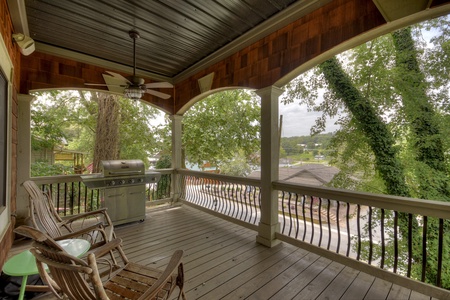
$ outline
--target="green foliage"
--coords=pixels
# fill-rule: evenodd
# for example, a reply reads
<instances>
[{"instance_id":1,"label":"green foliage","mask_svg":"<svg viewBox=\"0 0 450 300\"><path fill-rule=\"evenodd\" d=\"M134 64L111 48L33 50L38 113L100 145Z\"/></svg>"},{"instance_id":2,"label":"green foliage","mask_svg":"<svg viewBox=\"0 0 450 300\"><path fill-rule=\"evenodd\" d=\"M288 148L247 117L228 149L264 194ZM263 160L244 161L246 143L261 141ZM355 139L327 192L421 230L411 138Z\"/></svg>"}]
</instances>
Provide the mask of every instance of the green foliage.
<instances>
[{"instance_id":1,"label":"green foliage","mask_svg":"<svg viewBox=\"0 0 450 300\"><path fill-rule=\"evenodd\" d=\"M250 174L253 170L253 169L250 164L247 163L247 159L244 154L245 153L241 150L237 153L236 153L234 157L227 161L223 162L222 163L220 169L221 174L229 175L234 176L238 176L245 177Z\"/></svg>"},{"instance_id":2,"label":"green foliage","mask_svg":"<svg viewBox=\"0 0 450 300\"><path fill-rule=\"evenodd\" d=\"M221 167L224 163L233 159L236 153L243 152L247 164L256 164L255 152L259 151L260 143L260 104L258 99L255 95L245 91L239 90L232 90L214 94L196 104L184 115L183 122L183 141L184 149L187 161L194 164L202 165L206 162Z\"/></svg>"},{"instance_id":3,"label":"green foliage","mask_svg":"<svg viewBox=\"0 0 450 300\"><path fill-rule=\"evenodd\" d=\"M65 166L61 164L50 164L46 161L37 161L31 165L31 177L46 176L64 175L69 174L73 174L73 168L69 166Z\"/></svg>"},{"instance_id":4,"label":"green foliage","mask_svg":"<svg viewBox=\"0 0 450 300\"><path fill-rule=\"evenodd\" d=\"M124 98L120 98L120 106L121 122L119 130L121 147L120 148L120 159L140 159L145 162L146 167L150 165L149 158L154 154L160 151L163 140L158 139L156 133L158 131L149 124L149 120L155 117L157 113L156 109L141 102L134 101Z\"/></svg>"},{"instance_id":5,"label":"green foliage","mask_svg":"<svg viewBox=\"0 0 450 300\"><path fill-rule=\"evenodd\" d=\"M33 103L31 112L32 140L33 149L37 150L61 145L63 140L68 143L67 149L87 153L84 157L85 164L92 161L95 141L96 118L98 110L97 102L91 100L90 92L72 91L53 91L36 94L38 99ZM151 125L150 121L159 113L156 109L141 102L136 102L123 98L119 98L121 124L119 130L121 144L120 149L120 159L141 159L149 167L149 157L157 153L170 153L170 128L167 121L163 124L156 126ZM35 173L39 176L43 176L45 171L41 174ZM41 170L41 167L36 167L36 170Z\"/></svg>"},{"instance_id":6,"label":"green foliage","mask_svg":"<svg viewBox=\"0 0 450 300\"><path fill-rule=\"evenodd\" d=\"M306 149L313 149L318 148L323 149L327 149L334 134L330 133L325 134L317 134L313 136L306 136L284 137L281 138L281 147L287 155L292 156L290 155L300 154L304 152L305 147L300 145L306 145ZM281 154L280 152L280 157L284 157Z\"/></svg>"},{"instance_id":7,"label":"green foliage","mask_svg":"<svg viewBox=\"0 0 450 300\"><path fill-rule=\"evenodd\" d=\"M164 155L160 157L156 164L155 168L158 169L162 169L171 168L171 157L168 155Z\"/></svg>"},{"instance_id":8,"label":"green foliage","mask_svg":"<svg viewBox=\"0 0 450 300\"><path fill-rule=\"evenodd\" d=\"M165 197L169 197L170 196L170 192L171 174L163 174L160 179L157 185L156 195L156 199L161 199ZM171 157L168 155L164 155L159 158L159 159L156 164L155 168L158 169L163 169L170 168L171 166Z\"/></svg>"}]
</instances>

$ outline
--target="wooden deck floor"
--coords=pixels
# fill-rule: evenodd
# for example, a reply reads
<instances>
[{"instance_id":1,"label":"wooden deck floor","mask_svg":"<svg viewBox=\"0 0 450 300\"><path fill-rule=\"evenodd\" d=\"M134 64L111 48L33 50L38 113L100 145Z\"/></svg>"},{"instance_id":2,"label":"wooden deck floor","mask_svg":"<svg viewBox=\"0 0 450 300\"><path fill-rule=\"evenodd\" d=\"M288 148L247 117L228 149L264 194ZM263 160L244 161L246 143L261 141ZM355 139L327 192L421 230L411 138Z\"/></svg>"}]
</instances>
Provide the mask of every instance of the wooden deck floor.
<instances>
[{"instance_id":1,"label":"wooden deck floor","mask_svg":"<svg viewBox=\"0 0 450 300\"><path fill-rule=\"evenodd\" d=\"M294 246L284 243L270 249L255 242L256 232L226 221L186 205L178 208L149 210L145 222L116 226L117 237L122 238L125 252L131 261L163 268L167 263L173 251L180 249L184 250L185 288L188 299L302 299L431 299L429 297L366 274ZM15 247L11 253L18 251L22 247ZM56 299L47 296L38 299Z\"/></svg>"},{"instance_id":2,"label":"wooden deck floor","mask_svg":"<svg viewBox=\"0 0 450 300\"><path fill-rule=\"evenodd\" d=\"M174 250L181 249L185 251L184 262L186 283L185 288L188 299L431 299L429 297L355 270L312 253L284 243L270 249L255 242L256 232L234 224L187 206L183 207L149 212L146 222L119 226L116 230L119 237L123 239L125 252L131 261L162 267L168 263L169 257Z\"/></svg>"}]
</instances>

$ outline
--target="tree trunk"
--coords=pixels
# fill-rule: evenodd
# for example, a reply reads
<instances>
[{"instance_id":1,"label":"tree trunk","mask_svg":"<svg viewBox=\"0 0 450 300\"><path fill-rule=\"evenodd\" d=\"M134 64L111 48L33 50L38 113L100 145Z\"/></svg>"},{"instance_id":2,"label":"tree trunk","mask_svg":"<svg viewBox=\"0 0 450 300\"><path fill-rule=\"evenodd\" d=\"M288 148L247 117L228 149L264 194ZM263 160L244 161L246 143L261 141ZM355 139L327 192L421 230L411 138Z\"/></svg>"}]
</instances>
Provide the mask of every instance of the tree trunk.
<instances>
[{"instance_id":1,"label":"tree trunk","mask_svg":"<svg viewBox=\"0 0 450 300\"><path fill-rule=\"evenodd\" d=\"M104 93L97 93L96 96L98 104L98 110L96 131L93 164L93 173L99 172L99 165L101 160L112 160L119 159L120 150L119 137L119 127L120 117L119 104L117 100L117 96Z\"/></svg>"},{"instance_id":2,"label":"tree trunk","mask_svg":"<svg viewBox=\"0 0 450 300\"><path fill-rule=\"evenodd\" d=\"M434 177L447 178L447 166L445 160L445 153L439 127L436 118L436 114L434 108L427 95L427 85L417 59L418 54L415 45L411 32L411 28L408 27L392 33L394 43L396 50L396 64L398 72L395 83L395 87L402 98L402 102L405 113L405 117L410 126L412 134L416 160L423 163L433 170L429 173L438 172L443 175ZM426 170L419 169L417 175L421 184L421 198L428 199L433 199L443 197L450 199L450 192L447 180L441 180L434 182L429 177ZM436 189L440 195L436 195Z\"/></svg>"},{"instance_id":3,"label":"tree trunk","mask_svg":"<svg viewBox=\"0 0 450 300\"><path fill-rule=\"evenodd\" d=\"M348 75L344 72L336 58L332 58L319 65L319 67L323 73L331 89L345 104L357 122L360 129L366 136L368 143L372 150L375 156L375 168L379 173L385 182L388 193L392 195L405 196L409 196L409 190L405 182L404 169L398 158L394 140L389 130L376 113L372 106L353 85Z\"/></svg>"}]
</instances>

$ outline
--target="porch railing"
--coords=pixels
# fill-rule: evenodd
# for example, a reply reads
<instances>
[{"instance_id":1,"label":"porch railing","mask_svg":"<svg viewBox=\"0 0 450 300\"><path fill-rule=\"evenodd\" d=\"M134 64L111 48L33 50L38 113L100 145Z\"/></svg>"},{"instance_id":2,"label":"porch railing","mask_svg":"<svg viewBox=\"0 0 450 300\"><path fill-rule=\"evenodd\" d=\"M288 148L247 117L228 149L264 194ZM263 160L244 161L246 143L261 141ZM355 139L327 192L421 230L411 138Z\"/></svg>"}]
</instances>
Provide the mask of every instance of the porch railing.
<instances>
[{"instance_id":1,"label":"porch railing","mask_svg":"<svg viewBox=\"0 0 450 300\"><path fill-rule=\"evenodd\" d=\"M244 226L255 229L260 219L260 195L261 189L259 180L255 179L227 176L211 173L182 170L176 171L180 174L181 190L180 198L199 207L242 222Z\"/></svg>"},{"instance_id":2,"label":"porch railing","mask_svg":"<svg viewBox=\"0 0 450 300\"><path fill-rule=\"evenodd\" d=\"M281 192L279 200L281 211L280 219L281 227L278 237L291 237L345 256L394 273L439 287L449 288L450 268L449 254L450 250L450 203L356 192L318 187L296 185L285 182L275 182L274 187Z\"/></svg>"},{"instance_id":3,"label":"porch railing","mask_svg":"<svg viewBox=\"0 0 450 300\"><path fill-rule=\"evenodd\" d=\"M403 278L408 278L440 287L448 287L450 279L450 203L355 192L344 190L279 182L273 182L273 187L280 192L278 197L280 230L275 236L279 239L303 247L322 255L331 255L339 261L350 262L350 267L367 266L373 268L367 272L374 274L373 269L382 271ZM216 215L229 219L256 230L260 219L260 197L261 189L260 180L185 170L176 170L179 177L180 198L185 202ZM36 179L36 182L51 189L55 200L55 206L60 209L62 215L74 214L95 208L98 203L98 191L91 191L84 186L77 176L62 176ZM160 170L168 178L167 187L171 184L173 170ZM170 189L160 194L151 189L149 196L173 193Z\"/></svg>"},{"instance_id":4,"label":"porch railing","mask_svg":"<svg viewBox=\"0 0 450 300\"><path fill-rule=\"evenodd\" d=\"M31 179L44 190L50 190L54 206L62 217L74 215L88 211L92 211L101 207L101 192L97 189L91 189L85 186L79 175L63 175L59 176L37 177ZM159 182L155 184L148 184L146 187L146 196L147 204L152 205L160 204L171 200L171 187L173 170L169 169L158 170L162 174Z\"/></svg>"},{"instance_id":5,"label":"porch railing","mask_svg":"<svg viewBox=\"0 0 450 300\"><path fill-rule=\"evenodd\" d=\"M286 182L274 182L273 186L278 192L280 232L275 235L281 240L301 246L307 246L310 250L320 254L333 253L340 257L361 263L363 271L368 266L393 274L397 277L408 278L440 287L448 287L450 279L450 203L355 192L344 190L294 184ZM260 216L260 180L241 178L184 170L180 170L182 190L182 199L205 210L254 225L258 224Z\"/></svg>"}]
</instances>

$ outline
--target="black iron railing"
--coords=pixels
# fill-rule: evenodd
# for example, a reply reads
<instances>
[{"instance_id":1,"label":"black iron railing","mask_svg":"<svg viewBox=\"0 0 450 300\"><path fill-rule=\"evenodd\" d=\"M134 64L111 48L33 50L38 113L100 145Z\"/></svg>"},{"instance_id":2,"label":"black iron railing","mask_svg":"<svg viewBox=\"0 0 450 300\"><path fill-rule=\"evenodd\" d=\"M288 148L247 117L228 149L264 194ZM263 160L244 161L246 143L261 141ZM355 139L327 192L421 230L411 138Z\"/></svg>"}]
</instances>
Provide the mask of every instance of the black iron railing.
<instances>
[{"instance_id":1,"label":"black iron railing","mask_svg":"<svg viewBox=\"0 0 450 300\"><path fill-rule=\"evenodd\" d=\"M61 176L39 177L32 179L41 187L43 191L50 191L54 205L60 216L69 216L97 209L101 207L101 191L98 189L91 189L85 186L79 175L68 175L66 176ZM162 174L159 182L155 184L147 184L146 189L146 198L149 203L166 201L170 200L172 177L173 170L168 170L157 170Z\"/></svg>"},{"instance_id":2,"label":"black iron railing","mask_svg":"<svg viewBox=\"0 0 450 300\"><path fill-rule=\"evenodd\" d=\"M209 173L197 172L182 170L181 173L181 198L188 202L235 219L251 224L256 225L260 218L260 193L259 180L232 177Z\"/></svg>"},{"instance_id":3,"label":"black iron railing","mask_svg":"<svg viewBox=\"0 0 450 300\"><path fill-rule=\"evenodd\" d=\"M280 219L280 235L291 237L307 243L400 275L441 287L449 288L450 274L450 203L361 193L318 187L308 187L279 182L274 184L279 191Z\"/></svg>"}]
</instances>

